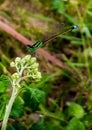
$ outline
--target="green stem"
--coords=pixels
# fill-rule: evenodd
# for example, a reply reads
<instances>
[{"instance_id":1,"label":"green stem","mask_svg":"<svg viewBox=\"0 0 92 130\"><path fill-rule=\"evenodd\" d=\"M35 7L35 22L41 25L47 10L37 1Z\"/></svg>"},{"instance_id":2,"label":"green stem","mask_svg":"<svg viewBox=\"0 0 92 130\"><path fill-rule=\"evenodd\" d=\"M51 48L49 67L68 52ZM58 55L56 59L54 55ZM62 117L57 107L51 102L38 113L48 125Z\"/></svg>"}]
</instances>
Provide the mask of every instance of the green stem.
<instances>
[{"instance_id":1,"label":"green stem","mask_svg":"<svg viewBox=\"0 0 92 130\"><path fill-rule=\"evenodd\" d=\"M6 130L8 120L12 107L17 95L16 87L14 85L13 90L11 97L7 106L6 105L5 115L3 121L1 130Z\"/></svg>"}]
</instances>

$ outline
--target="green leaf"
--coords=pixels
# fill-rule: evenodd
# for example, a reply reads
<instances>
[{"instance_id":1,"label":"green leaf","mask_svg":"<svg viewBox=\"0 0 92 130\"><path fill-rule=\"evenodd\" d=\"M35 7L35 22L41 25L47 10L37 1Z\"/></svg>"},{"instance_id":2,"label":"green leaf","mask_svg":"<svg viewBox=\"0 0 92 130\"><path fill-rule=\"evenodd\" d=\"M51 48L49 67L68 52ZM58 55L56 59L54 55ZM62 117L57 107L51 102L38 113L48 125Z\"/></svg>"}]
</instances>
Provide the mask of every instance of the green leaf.
<instances>
[{"instance_id":1,"label":"green leaf","mask_svg":"<svg viewBox=\"0 0 92 130\"><path fill-rule=\"evenodd\" d=\"M83 121L86 127L90 128L91 126L92 128L92 114L88 112L88 114L87 112L83 119Z\"/></svg>"},{"instance_id":2,"label":"green leaf","mask_svg":"<svg viewBox=\"0 0 92 130\"><path fill-rule=\"evenodd\" d=\"M8 101L8 96L5 94L0 94L0 120L2 120L5 112L6 105Z\"/></svg>"},{"instance_id":3,"label":"green leaf","mask_svg":"<svg viewBox=\"0 0 92 130\"><path fill-rule=\"evenodd\" d=\"M27 88L27 91L23 94L23 98L25 102L25 105L33 109L33 110L37 110L39 105L40 104L44 104L45 102L45 92L42 91L36 88Z\"/></svg>"},{"instance_id":4,"label":"green leaf","mask_svg":"<svg viewBox=\"0 0 92 130\"><path fill-rule=\"evenodd\" d=\"M26 130L26 128L19 123L15 123L17 122L13 123L13 125L8 125L7 129L5 130Z\"/></svg>"},{"instance_id":5,"label":"green leaf","mask_svg":"<svg viewBox=\"0 0 92 130\"><path fill-rule=\"evenodd\" d=\"M17 118L21 117L23 114L24 107L24 103L21 97L18 97L15 101L12 108L10 115L10 117Z\"/></svg>"},{"instance_id":6,"label":"green leaf","mask_svg":"<svg viewBox=\"0 0 92 130\"><path fill-rule=\"evenodd\" d=\"M66 130L86 130L84 125L81 121L76 118L72 118L69 123L67 127L66 126Z\"/></svg>"},{"instance_id":7,"label":"green leaf","mask_svg":"<svg viewBox=\"0 0 92 130\"><path fill-rule=\"evenodd\" d=\"M31 130L46 130L46 128L44 118L40 118L38 123L34 123L31 128Z\"/></svg>"},{"instance_id":8,"label":"green leaf","mask_svg":"<svg viewBox=\"0 0 92 130\"><path fill-rule=\"evenodd\" d=\"M91 38L91 34L89 28L86 26L85 25L82 29L82 33L85 34L86 34L87 37Z\"/></svg>"},{"instance_id":9,"label":"green leaf","mask_svg":"<svg viewBox=\"0 0 92 130\"><path fill-rule=\"evenodd\" d=\"M58 13L63 14L61 13L65 12L65 6L63 1L59 0L53 0L52 3L52 9L57 11Z\"/></svg>"},{"instance_id":10,"label":"green leaf","mask_svg":"<svg viewBox=\"0 0 92 130\"><path fill-rule=\"evenodd\" d=\"M40 117L39 121L37 123L33 123L33 124L30 130L55 130L53 129L58 130L66 130L64 129L63 128L62 126L60 126L59 122L52 119L50 120L51 119L47 120L46 120L42 117Z\"/></svg>"},{"instance_id":11,"label":"green leaf","mask_svg":"<svg viewBox=\"0 0 92 130\"><path fill-rule=\"evenodd\" d=\"M9 77L5 75L1 75L0 78L0 93L4 93L9 85L11 84L10 78Z\"/></svg>"},{"instance_id":12,"label":"green leaf","mask_svg":"<svg viewBox=\"0 0 92 130\"><path fill-rule=\"evenodd\" d=\"M83 117L85 113L83 107L80 105L76 103L70 103L68 109L68 114L69 116L73 116L79 119Z\"/></svg>"},{"instance_id":13,"label":"green leaf","mask_svg":"<svg viewBox=\"0 0 92 130\"><path fill-rule=\"evenodd\" d=\"M2 120L4 115L5 107L6 106L2 103L1 105L0 103L0 120Z\"/></svg>"},{"instance_id":14,"label":"green leaf","mask_svg":"<svg viewBox=\"0 0 92 130\"><path fill-rule=\"evenodd\" d=\"M69 21L74 24L76 23L76 19L72 16L64 12L63 13L63 14L68 20Z\"/></svg>"},{"instance_id":15,"label":"green leaf","mask_svg":"<svg viewBox=\"0 0 92 130\"><path fill-rule=\"evenodd\" d=\"M22 124L18 122L19 123L14 123L13 126L15 129L16 130L26 130L26 129Z\"/></svg>"},{"instance_id":16,"label":"green leaf","mask_svg":"<svg viewBox=\"0 0 92 130\"><path fill-rule=\"evenodd\" d=\"M16 130L12 125L10 125L6 127L8 128L5 130Z\"/></svg>"},{"instance_id":17,"label":"green leaf","mask_svg":"<svg viewBox=\"0 0 92 130\"><path fill-rule=\"evenodd\" d=\"M84 55L88 56L86 57L91 57L92 59L92 48L90 46L88 49L87 47L84 51Z\"/></svg>"},{"instance_id":18,"label":"green leaf","mask_svg":"<svg viewBox=\"0 0 92 130\"><path fill-rule=\"evenodd\" d=\"M87 14L91 16L92 16L92 11L87 10Z\"/></svg>"}]
</instances>

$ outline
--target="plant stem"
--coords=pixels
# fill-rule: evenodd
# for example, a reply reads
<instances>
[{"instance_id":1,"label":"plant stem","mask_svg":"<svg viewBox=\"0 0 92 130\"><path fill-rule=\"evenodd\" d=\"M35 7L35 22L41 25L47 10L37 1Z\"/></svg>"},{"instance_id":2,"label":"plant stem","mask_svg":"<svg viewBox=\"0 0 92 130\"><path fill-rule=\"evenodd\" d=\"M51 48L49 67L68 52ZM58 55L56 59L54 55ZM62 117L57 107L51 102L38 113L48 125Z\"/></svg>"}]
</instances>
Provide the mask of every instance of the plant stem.
<instances>
[{"instance_id":1,"label":"plant stem","mask_svg":"<svg viewBox=\"0 0 92 130\"><path fill-rule=\"evenodd\" d=\"M3 121L1 130L6 130L8 120L12 107L17 95L16 87L14 85L13 90L11 97L7 106L6 105L5 115Z\"/></svg>"}]
</instances>

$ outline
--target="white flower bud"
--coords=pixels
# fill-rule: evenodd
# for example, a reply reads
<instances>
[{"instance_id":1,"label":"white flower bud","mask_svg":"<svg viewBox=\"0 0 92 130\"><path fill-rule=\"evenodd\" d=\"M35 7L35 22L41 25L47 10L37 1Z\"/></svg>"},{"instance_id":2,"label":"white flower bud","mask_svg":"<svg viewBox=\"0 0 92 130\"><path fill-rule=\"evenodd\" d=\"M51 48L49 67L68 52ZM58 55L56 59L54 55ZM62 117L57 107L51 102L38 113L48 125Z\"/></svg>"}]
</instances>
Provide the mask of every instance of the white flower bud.
<instances>
[{"instance_id":1,"label":"white flower bud","mask_svg":"<svg viewBox=\"0 0 92 130\"><path fill-rule=\"evenodd\" d=\"M31 60L31 64L35 63L36 62L36 58L34 57L32 57Z\"/></svg>"},{"instance_id":2,"label":"white flower bud","mask_svg":"<svg viewBox=\"0 0 92 130\"><path fill-rule=\"evenodd\" d=\"M24 67L27 63L29 66L31 59L31 55L27 55L23 58L22 58L21 62Z\"/></svg>"},{"instance_id":3,"label":"white flower bud","mask_svg":"<svg viewBox=\"0 0 92 130\"><path fill-rule=\"evenodd\" d=\"M27 55L22 59L26 59L28 62L31 58L31 55Z\"/></svg>"},{"instance_id":4,"label":"white flower bud","mask_svg":"<svg viewBox=\"0 0 92 130\"><path fill-rule=\"evenodd\" d=\"M40 79L41 79L41 72L37 72L37 78Z\"/></svg>"},{"instance_id":5,"label":"white flower bud","mask_svg":"<svg viewBox=\"0 0 92 130\"><path fill-rule=\"evenodd\" d=\"M24 63L29 61L30 59L31 61L31 55L26 55L23 59L22 57L22 62L24 62Z\"/></svg>"},{"instance_id":6,"label":"white flower bud","mask_svg":"<svg viewBox=\"0 0 92 130\"><path fill-rule=\"evenodd\" d=\"M11 62L10 65L11 67L15 67L15 63L13 62Z\"/></svg>"},{"instance_id":7,"label":"white flower bud","mask_svg":"<svg viewBox=\"0 0 92 130\"><path fill-rule=\"evenodd\" d=\"M36 68L32 71L35 73L39 72L38 71L38 68Z\"/></svg>"},{"instance_id":8,"label":"white flower bud","mask_svg":"<svg viewBox=\"0 0 92 130\"><path fill-rule=\"evenodd\" d=\"M19 78L19 74L18 73L14 73L12 76L12 79L17 80Z\"/></svg>"},{"instance_id":9,"label":"white flower bud","mask_svg":"<svg viewBox=\"0 0 92 130\"><path fill-rule=\"evenodd\" d=\"M19 57L18 56L15 60L15 63L17 63L21 62L21 58Z\"/></svg>"},{"instance_id":10,"label":"white flower bud","mask_svg":"<svg viewBox=\"0 0 92 130\"><path fill-rule=\"evenodd\" d=\"M19 89L21 86L18 84L16 87Z\"/></svg>"},{"instance_id":11,"label":"white flower bud","mask_svg":"<svg viewBox=\"0 0 92 130\"><path fill-rule=\"evenodd\" d=\"M35 62L35 63L31 65L31 68L34 69L38 68L39 64Z\"/></svg>"},{"instance_id":12,"label":"white flower bud","mask_svg":"<svg viewBox=\"0 0 92 130\"><path fill-rule=\"evenodd\" d=\"M41 73L39 72L37 72L36 77L36 81L40 81L41 77Z\"/></svg>"}]
</instances>

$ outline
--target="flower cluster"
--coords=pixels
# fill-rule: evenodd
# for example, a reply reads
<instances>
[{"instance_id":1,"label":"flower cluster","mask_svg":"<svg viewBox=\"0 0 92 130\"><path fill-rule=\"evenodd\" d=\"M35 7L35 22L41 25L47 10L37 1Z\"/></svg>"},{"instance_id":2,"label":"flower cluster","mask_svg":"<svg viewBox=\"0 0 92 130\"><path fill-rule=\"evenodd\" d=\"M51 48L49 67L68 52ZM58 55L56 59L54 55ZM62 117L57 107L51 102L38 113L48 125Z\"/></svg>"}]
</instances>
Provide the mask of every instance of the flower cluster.
<instances>
[{"instance_id":1,"label":"flower cluster","mask_svg":"<svg viewBox=\"0 0 92 130\"><path fill-rule=\"evenodd\" d=\"M15 67L17 72L16 72L12 75L12 79L15 80L20 80L18 81L24 80L30 78L31 80L38 81L41 79L41 74L38 70L38 68L39 64L36 62L36 58L35 57L31 57L31 55L26 55L26 56L22 58L18 57L14 60L16 61L10 63L11 68L12 67Z\"/></svg>"}]
</instances>

